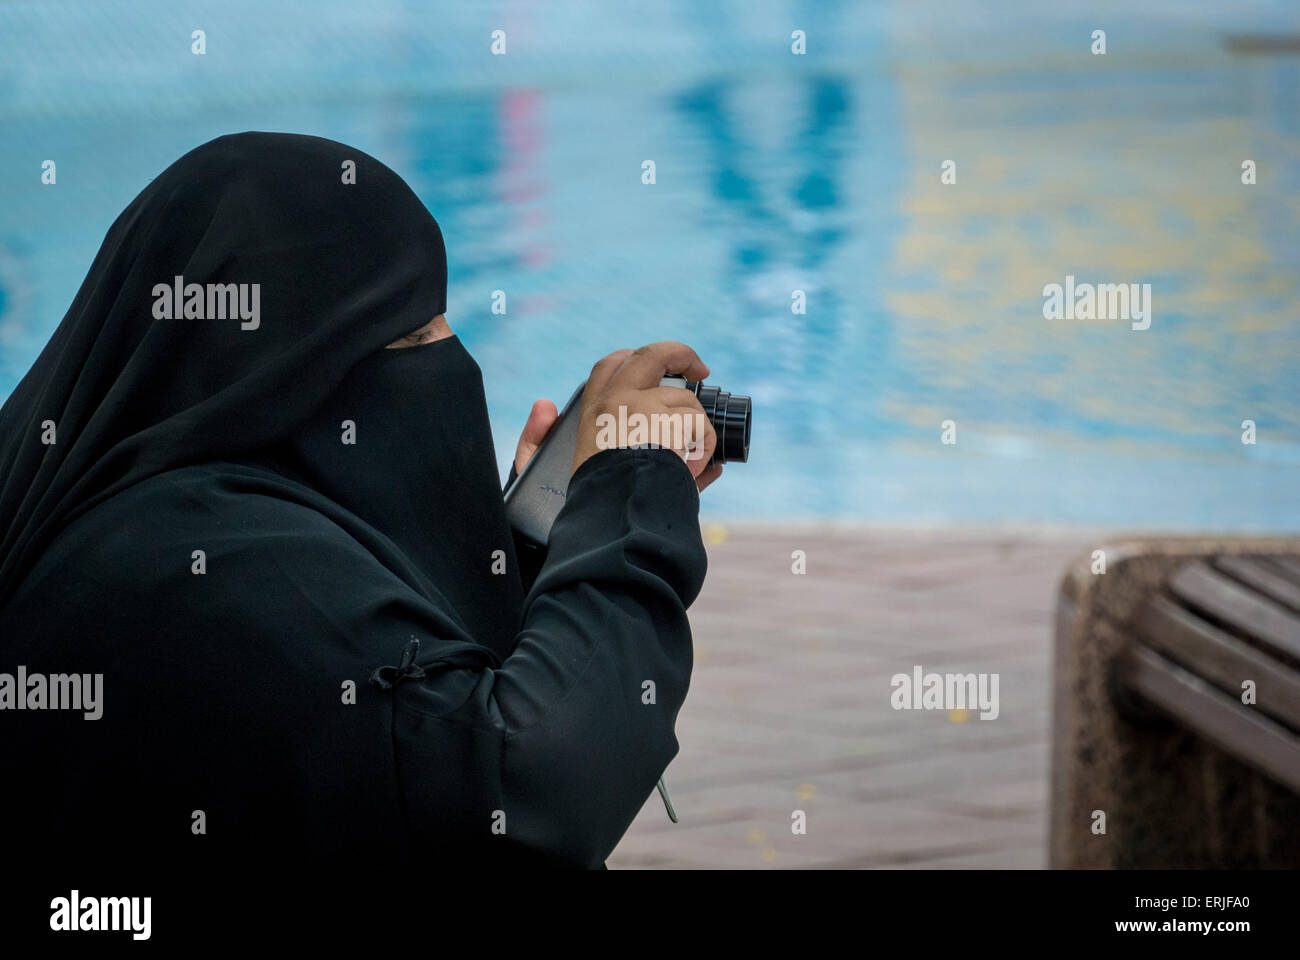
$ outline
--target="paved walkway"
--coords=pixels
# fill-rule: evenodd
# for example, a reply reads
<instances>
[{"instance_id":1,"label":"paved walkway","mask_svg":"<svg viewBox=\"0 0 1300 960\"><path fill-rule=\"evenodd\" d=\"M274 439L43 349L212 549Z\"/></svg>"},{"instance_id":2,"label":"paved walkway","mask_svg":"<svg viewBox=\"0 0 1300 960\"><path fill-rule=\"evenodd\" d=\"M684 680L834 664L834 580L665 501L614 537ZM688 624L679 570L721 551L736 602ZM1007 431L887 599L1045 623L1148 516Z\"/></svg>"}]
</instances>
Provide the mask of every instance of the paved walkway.
<instances>
[{"instance_id":1,"label":"paved walkway","mask_svg":"<svg viewBox=\"0 0 1300 960\"><path fill-rule=\"evenodd\" d=\"M682 822L672 825L655 793L608 862L617 868L858 868L862 867L1033 868L1045 866L1050 735L1051 614L1058 580L1067 562L1097 539L1084 532L1030 537L1008 533L727 529L706 526L711 568L703 593L691 612L697 651L691 690L676 727L682 750L665 777ZM926 672L999 673L1000 714L995 720L958 712L892 710L890 678L919 664ZM799 837L790 830L793 810L805 811L808 831ZM793 550L806 551L807 575L791 573Z\"/></svg>"}]
</instances>

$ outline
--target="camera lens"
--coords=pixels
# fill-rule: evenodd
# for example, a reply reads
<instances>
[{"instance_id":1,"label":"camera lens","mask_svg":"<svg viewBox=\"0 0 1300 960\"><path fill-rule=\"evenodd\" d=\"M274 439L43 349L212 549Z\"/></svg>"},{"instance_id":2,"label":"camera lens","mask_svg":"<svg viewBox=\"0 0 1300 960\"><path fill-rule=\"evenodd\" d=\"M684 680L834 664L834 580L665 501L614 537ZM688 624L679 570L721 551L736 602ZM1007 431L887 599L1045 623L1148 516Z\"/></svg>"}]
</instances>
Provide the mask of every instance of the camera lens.
<instances>
[{"instance_id":1,"label":"camera lens","mask_svg":"<svg viewBox=\"0 0 1300 960\"><path fill-rule=\"evenodd\" d=\"M752 401L750 397L732 394L702 383L688 383L687 388L694 390L717 436L717 444L711 463L745 462L748 457L752 416Z\"/></svg>"}]
</instances>

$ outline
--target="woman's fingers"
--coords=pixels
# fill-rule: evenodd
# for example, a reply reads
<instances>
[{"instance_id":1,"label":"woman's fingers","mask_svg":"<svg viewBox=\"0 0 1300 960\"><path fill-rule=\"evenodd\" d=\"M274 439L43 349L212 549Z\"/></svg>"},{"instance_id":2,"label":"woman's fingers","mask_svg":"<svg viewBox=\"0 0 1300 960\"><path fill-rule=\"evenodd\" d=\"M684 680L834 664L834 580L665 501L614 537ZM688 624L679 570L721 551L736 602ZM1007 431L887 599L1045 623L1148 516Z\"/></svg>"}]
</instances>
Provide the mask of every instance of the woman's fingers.
<instances>
[{"instance_id":1,"label":"woman's fingers","mask_svg":"<svg viewBox=\"0 0 1300 960\"><path fill-rule=\"evenodd\" d=\"M611 353L600 360L594 365L588 378L584 393L603 391L615 373L620 369L622 365L634 352L631 348L624 348Z\"/></svg>"},{"instance_id":2,"label":"woman's fingers","mask_svg":"<svg viewBox=\"0 0 1300 960\"><path fill-rule=\"evenodd\" d=\"M710 371L693 349L682 343L674 341L661 341L638 348L622 364L615 374L619 383L637 389L645 389L656 387L664 376L669 374L685 376L689 380L704 380Z\"/></svg>"},{"instance_id":3,"label":"woman's fingers","mask_svg":"<svg viewBox=\"0 0 1300 960\"><path fill-rule=\"evenodd\" d=\"M533 405L517 446L515 457L516 472L521 473L529 460L536 451L558 417L558 411L556 405L548 399L538 399Z\"/></svg>"},{"instance_id":4,"label":"woman's fingers","mask_svg":"<svg viewBox=\"0 0 1300 960\"><path fill-rule=\"evenodd\" d=\"M701 492L721 475L723 470L723 465L719 463L709 466L695 478L696 482L697 488Z\"/></svg>"}]
</instances>

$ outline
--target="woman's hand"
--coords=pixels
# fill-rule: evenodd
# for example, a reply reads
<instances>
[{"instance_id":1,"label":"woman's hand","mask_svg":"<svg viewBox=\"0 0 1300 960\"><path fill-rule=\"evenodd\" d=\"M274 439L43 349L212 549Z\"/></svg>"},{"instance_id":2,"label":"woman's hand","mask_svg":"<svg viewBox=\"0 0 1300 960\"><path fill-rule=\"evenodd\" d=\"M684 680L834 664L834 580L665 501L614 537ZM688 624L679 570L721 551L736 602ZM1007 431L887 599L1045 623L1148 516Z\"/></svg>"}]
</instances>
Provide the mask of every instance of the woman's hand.
<instances>
[{"instance_id":1,"label":"woman's hand","mask_svg":"<svg viewBox=\"0 0 1300 960\"><path fill-rule=\"evenodd\" d=\"M533 405L517 446L515 457L516 474L522 474L525 466L535 452L558 417L558 411L556 405L548 399L538 399Z\"/></svg>"},{"instance_id":2,"label":"woman's hand","mask_svg":"<svg viewBox=\"0 0 1300 960\"><path fill-rule=\"evenodd\" d=\"M595 365L584 389L573 466L574 472L588 458L606 447L625 445L626 438L602 438L598 418L607 414L617 423L625 423L636 414L644 416L648 424L680 422L686 430L662 430L653 442L673 449L685 461L701 491L722 473L721 465L708 466L718 439L695 394L677 387L659 385L665 375L681 375L695 382L708 377L709 369L689 346L673 341L663 341L634 350L624 349L610 354ZM620 419L620 407L626 408Z\"/></svg>"}]
</instances>

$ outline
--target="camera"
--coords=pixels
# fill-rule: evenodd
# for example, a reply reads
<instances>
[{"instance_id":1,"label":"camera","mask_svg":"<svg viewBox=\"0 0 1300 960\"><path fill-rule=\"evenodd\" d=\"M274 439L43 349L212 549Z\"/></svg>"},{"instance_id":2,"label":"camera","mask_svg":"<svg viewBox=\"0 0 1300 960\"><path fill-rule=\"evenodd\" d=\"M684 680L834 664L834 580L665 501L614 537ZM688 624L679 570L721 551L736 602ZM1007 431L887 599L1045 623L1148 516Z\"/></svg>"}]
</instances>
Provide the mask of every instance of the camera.
<instances>
[{"instance_id":1,"label":"camera","mask_svg":"<svg viewBox=\"0 0 1300 960\"><path fill-rule=\"evenodd\" d=\"M747 396L735 395L696 381L689 381L682 377L665 377L661 382L661 386L676 386L693 392L700 402L717 438L717 445L709 463L745 462L748 457L752 416L752 399Z\"/></svg>"},{"instance_id":2,"label":"camera","mask_svg":"<svg viewBox=\"0 0 1300 960\"><path fill-rule=\"evenodd\" d=\"M555 519L565 502L576 442L585 380L566 403L557 420L520 475L511 482L504 493L508 521L519 545L544 551ZM745 462L748 458L752 418L752 401L750 397L730 393L713 386L678 376L669 376L661 379L661 386L674 386L694 392L718 438L710 463Z\"/></svg>"}]
</instances>

